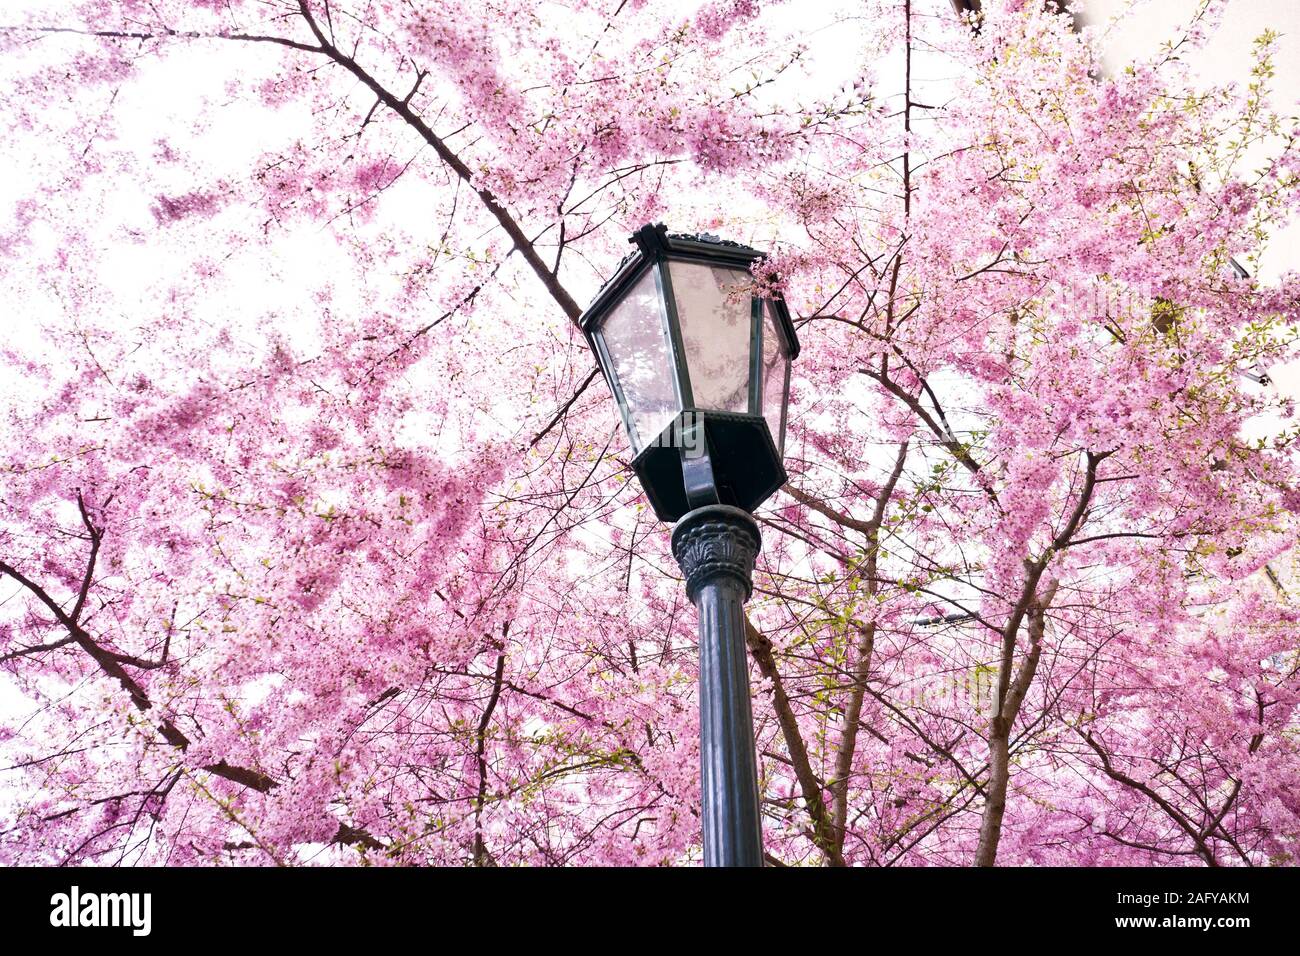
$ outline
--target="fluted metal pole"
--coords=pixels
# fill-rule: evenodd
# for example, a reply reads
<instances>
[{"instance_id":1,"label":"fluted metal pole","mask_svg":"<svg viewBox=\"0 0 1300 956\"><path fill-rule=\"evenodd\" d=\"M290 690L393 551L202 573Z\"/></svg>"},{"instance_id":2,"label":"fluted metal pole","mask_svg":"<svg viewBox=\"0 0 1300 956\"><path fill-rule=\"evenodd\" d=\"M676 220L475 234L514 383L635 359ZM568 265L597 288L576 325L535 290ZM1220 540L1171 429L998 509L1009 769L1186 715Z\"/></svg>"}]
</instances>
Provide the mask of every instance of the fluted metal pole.
<instances>
[{"instance_id":1,"label":"fluted metal pole","mask_svg":"<svg viewBox=\"0 0 1300 956\"><path fill-rule=\"evenodd\" d=\"M763 866L757 775L745 634L744 605L752 590L752 570L761 542L756 522L744 510L724 505L708 505L689 512L678 523L672 534L672 550L686 578L687 593L699 611L699 676L704 864L708 866Z\"/></svg>"}]
</instances>

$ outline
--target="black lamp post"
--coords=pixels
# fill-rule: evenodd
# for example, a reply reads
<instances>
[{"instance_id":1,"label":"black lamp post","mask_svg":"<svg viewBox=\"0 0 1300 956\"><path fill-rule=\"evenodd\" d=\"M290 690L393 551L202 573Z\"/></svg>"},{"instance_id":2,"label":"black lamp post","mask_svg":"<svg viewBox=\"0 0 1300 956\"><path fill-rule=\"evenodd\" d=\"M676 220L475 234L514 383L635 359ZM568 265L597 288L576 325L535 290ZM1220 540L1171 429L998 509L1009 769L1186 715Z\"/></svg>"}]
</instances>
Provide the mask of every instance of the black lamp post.
<instances>
[{"instance_id":1,"label":"black lamp post","mask_svg":"<svg viewBox=\"0 0 1300 956\"><path fill-rule=\"evenodd\" d=\"M751 592L753 563L762 542L751 512L787 480L782 461L791 362L800 348L784 301L752 296L750 267L762 252L708 235L671 235L662 224L642 227L630 240L637 246L581 317L581 324L616 401L635 456L632 464L659 519L677 523L672 535L673 552L685 575L687 592L699 611L702 801L705 866L762 866L763 862L743 607Z\"/></svg>"}]
</instances>

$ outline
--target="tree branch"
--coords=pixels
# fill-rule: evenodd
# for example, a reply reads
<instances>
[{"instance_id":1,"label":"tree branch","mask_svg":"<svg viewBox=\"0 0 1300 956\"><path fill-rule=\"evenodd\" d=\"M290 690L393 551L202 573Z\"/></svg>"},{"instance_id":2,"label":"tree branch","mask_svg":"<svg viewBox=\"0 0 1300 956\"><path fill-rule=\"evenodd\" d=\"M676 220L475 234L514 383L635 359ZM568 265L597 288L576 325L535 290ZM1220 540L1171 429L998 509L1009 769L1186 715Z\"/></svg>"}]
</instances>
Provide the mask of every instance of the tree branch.
<instances>
[{"instance_id":1,"label":"tree branch","mask_svg":"<svg viewBox=\"0 0 1300 956\"><path fill-rule=\"evenodd\" d=\"M487 188L475 186L473 173L465 163L424 121L406 102L385 88L350 56L338 49L324 34L313 16L305 0L299 0L299 9L318 42L322 52L353 75L429 144L441 160L474 192L510 238L516 248L569 319L575 323L583 310L553 274L519 224L499 200Z\"/></svg>"},{"instance_id":2,"label":"tree branch","mask_svg":"<svg viewBox=\"0 0 1300 956\"><path fill-rule=\"evenodd\" d=\"M813 771L797 722L779 675L772 652L772 643L745 617L746 640L754 659L763 675L772 685L772 702L801 791L813 828L814 841L831 866L843 866L844 862L835 835L832 822L822 799L822 785Z\"/></svg>"}]
</instances>

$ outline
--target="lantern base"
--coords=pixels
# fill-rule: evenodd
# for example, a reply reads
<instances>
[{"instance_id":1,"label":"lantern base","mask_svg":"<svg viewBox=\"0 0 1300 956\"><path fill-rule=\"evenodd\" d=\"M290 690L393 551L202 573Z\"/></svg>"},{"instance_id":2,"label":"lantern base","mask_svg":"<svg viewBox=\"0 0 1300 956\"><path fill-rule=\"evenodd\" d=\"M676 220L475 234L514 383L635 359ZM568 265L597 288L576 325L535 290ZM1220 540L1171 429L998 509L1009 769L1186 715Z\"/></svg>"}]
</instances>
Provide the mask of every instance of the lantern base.
<instances>
[{"instance_id":1,"label":"lantern base","mask_svg":"<svg viewBox=\"0 0 1300 956\"><path fill-rule=\"evenodd\" d=\"M692 509L683 472L683 460L708 453L719 503L736 507L751 513L785 483L787 476L764 416L709 410L686 409L682 411L657 437L636 456L632 463L655 513L662 521L675 522Z\"/></svg>"}]
</instances>

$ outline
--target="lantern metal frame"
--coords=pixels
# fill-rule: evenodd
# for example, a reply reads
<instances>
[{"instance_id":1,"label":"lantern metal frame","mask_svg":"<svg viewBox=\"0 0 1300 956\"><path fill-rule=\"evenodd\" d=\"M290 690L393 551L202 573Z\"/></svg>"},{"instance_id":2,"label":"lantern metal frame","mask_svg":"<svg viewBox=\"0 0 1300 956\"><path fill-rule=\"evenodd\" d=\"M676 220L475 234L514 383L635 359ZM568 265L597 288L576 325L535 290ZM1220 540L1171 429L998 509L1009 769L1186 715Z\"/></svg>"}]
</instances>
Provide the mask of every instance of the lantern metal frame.
<instances>
[{"instance_id":1,"label":"lantern metal frame","mask_svg":"<svg viewBox=\"0 0 1300 956\"><path fill-rule=\"evenodd\" d=\"M669 234L663 224L645 225L630 238L637 249L626 258L578 320L617 404L625 431L637 452L631 463L658 518L673 523L691 510L711 504L725 504L751 512L787 481L782 459L788 409L791 364L801 350L788 308L781 296L751 296L747 413L698 407L673 288L672 262L696 263L748 272L765 254L748 246L706 234ZM640 436L602 331L602 324L646 275L653 273L660 320L665 336L673 389L679 412L656 436ZM768 308L785 356L778 433L773 435L763 408L763 335Z\"/></svg>"}]
</instances>

